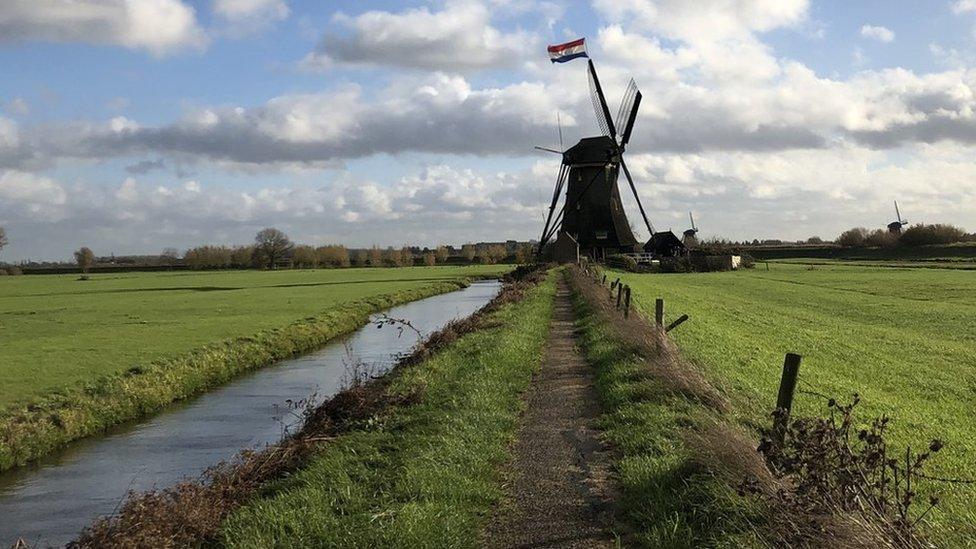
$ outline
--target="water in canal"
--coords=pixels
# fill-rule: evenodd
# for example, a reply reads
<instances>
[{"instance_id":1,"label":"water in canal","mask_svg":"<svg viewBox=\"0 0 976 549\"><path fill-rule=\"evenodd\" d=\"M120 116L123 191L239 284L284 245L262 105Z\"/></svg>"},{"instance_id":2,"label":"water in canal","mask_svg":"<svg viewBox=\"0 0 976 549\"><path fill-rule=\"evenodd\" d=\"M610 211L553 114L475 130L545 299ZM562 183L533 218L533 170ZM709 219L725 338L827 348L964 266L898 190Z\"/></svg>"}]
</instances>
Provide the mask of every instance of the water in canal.
<instances>
[{"instance_id":1,"label":"water in canal","mask_svg":"<svg viewBox=\"0 0 976 549\"><path fill-rule=\"evenodd\" d=\"M65 545L97 517L112 514L128 491L167 487L187 477L195 477L211 465L233 457L242 449L260 447L276 441L282 436L285 400L306 398L315 392L321 398L334 394L346 377L349 361L360 361L380 371L388 369L399 355L409 350L418 341L414 332L392 328L377 329L371 323L356 332L331 343L321 350L246 374L210 392L171 406L149 419L117 428L104 436L79 441L37 464L0 474L0 547L10 547L18 537L35 546ZM391 317L408 320L426 336L454 319L470 315L493 298L500 289L499 281L478 282L467 288L399 306L387 311Z\"/></svg>"}]
</instances>

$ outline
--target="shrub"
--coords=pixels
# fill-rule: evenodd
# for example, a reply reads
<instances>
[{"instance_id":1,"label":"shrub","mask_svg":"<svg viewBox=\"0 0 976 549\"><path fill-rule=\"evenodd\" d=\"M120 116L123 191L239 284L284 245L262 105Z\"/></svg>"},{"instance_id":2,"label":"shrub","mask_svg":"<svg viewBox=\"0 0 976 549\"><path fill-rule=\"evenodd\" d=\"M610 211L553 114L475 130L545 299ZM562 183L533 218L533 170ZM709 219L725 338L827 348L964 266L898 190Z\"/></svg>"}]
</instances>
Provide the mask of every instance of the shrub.
<instances>
[{"instance_id":1,"label":"shrub","mask_svg":"<svg viewBox=\"0 0 976 549\"><path fill-rule=\"evenodd\" d=\"M316 253L320 264L329 267L347 267L351 264L348 250L343 245L327 245L316 248ZM365 265L368 259L368 253L363 250L359 250L356 257L358 265Z\"/></svg>"},{"instance_id":2,"label":"shrub","mask_svg":"<svg viewBox=\"0 0 976 549\"><path fill-rule=\"evenodd\" d=\"M10 266L5 269L5 274L15 276L19 276L23 274L23 272L21 268L17 266Z\"/></svg>"},{"instance_id":3,"label":"shrub","mask_svg":"<svg viewBox=\"0 0 976 549\"><path fill-rule=\"evenodd\" d=\"M635 259L629 256L619 254L615 254L607 257L606 261L607 265L618 268L630 271L637 271L637 263Z\"/></svg>"},{"instance_id":4,"label":"shrub","mask_svg":"<svg viewBox=\"0 0 976 549\"><path fill-rule=\"evenodd\" d=\"M870 247L892 247L898 244L898 237L893 233L885 229L876 229L867 235L864 240L864 245Z\"/></svg>"},{"instance_id":5,"label":"shrub","mask_svg":"<svg viewBox=\"0 0 976 549\"><path fill-rule=\"evenodd\" d=\"M967 236L966 232L961 228L946 224L918 224L910 227L901 235L900 242L909 246L915 246L939 244L947 244L965 241Z\"/></svg>"},{"instance_id":6,"label":"shrub","mask_svg":"<svg viewBox=\"0 0 976 549\"><path fill-rule=\"evenodd\" d=\"M314 268L318 266L319 262L319 257L314 248L308 245L299 245L294 248L292 253L293 267L298 268Z\"/></svg>"},{"instance_id":7,"label":"shrub","mask_svg":"<svg viewBox=\"0 0 976 549\"><path fill-rule=\"evenodd\" d=\"M868 235L868 229L861 227L849 229L840 234L836 240L837 244L844 247L860 247L865 245L865 241Z\"/></svg>"}]
</instances>

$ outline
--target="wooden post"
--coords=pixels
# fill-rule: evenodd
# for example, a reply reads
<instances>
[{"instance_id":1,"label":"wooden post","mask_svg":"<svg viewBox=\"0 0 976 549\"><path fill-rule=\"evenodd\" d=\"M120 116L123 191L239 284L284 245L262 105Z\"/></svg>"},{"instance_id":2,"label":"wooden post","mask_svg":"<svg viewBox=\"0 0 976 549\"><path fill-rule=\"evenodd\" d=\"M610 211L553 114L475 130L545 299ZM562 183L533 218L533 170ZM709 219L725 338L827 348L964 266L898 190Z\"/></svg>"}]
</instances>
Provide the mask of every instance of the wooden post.
<instances>
[{"instance_id":1,"label":"wooden post","mask_svg":"<svg viewBox=\"0 0 976 549\"><path fill-rule=\"evenodd\" d=\"M623 286L622 284L618 284L617 289L617 294L616 307L618 311L621 306L622 299L623 293Z\"/></svg>"},{"instance_id":2,"label":"wooden post","mask_svg":"<svg viewBox=\"0 0 976 549\"><path fill-rule=\"evenodd\" d=\"M606 274L604 274L602 280L601 284L605 286L606 284L607 278Z\"/></svg>"},{"instance_id":3,"label":"wooden post","mask_svg":"<svg viewBox=\"0 0 976 549\"><path fill-rule=\"evenodd\" d=\"M802 357L794 353L787 353L784 360L783 371L779 387L776 406L776 416L774 422L774 435L776 436L777 442L782 443L784 438L785 432L793 402L794 395L798 377L799 369Z\"/></svg>"},{"instance_id":4,"label":"wooden post","mask_svg":"<svg viewBox=\"0 0 976 549\"><path fill-rule=\"evenodd\" d=\"M677 319L665 328L665 332L669 332L683 323L689 319L689 317L687 314L683 314Z\"/></svg>"},{"instance_id":5,"label":"wooden post","mask_svg":"<svg viewBox=\"0 0 976 549\"><path fill-rule=\"evenodd\" d=\"M625 318L629 318L629 312L631 301L631 289L628 285L625 290L626 294L625 303Z\"/></svg>"},{"instance_id":6,"label":"wooden post","mask_svg":"<svg viewBox=\"0 0 976 549\"><path fill-rule=\"evenodd\" d=\"M662 326L664 322L664 298L657 298L655 305L655 321L658 326Z\"/></svg>"}]
</instances>

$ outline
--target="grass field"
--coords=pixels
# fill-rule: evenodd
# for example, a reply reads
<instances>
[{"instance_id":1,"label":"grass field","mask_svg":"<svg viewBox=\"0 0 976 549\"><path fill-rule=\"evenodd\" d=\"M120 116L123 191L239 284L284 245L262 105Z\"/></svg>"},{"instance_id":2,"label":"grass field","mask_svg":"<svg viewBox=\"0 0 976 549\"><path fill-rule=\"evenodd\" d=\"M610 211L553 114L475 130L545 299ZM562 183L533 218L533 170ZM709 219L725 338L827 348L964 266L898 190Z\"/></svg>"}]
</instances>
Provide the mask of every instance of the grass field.
<instances>
[{"instance_id":1,"label":"grass field","mask_svg":"<svg viewBox=\"0 0 976 549\"><path fill-rule=\"evenodd\" d=\"M789 258L783 259L770 260L770 262L806 265L824 265L899 268L928 268L951 269L976 270L976 259L972 258L966 259L955 259L951 258L914 260L858 260L836 259L802 258ZM760 268L765 268L761 264Z\"/></svg>"},{"instance_id":2,"label":"grass field","mask_svg":"<svg viewBox=\"0 0 976 549\"><path fill-rule=\"evenodd\" d=\"M508 459L508 445L514 436L523 404L521 398L541 360L553 305L555 272L550 274L549 281L530 291L525 300L505 306L485 319L484 328L464 336L426 362L400 371L390 389L403 394L421 393L421 402L394 410L391 414L334 440L305 468L266 491L265 497L249 503L225 522L221 545L240 547L479 547L479 532L503 492L502 464Z\"/></svg>"},{"instance_id":3,"label":"grass field","mask_svg":"<svg viewBox=\"0 0 976 549\"><path fill-rule=\"evenodd\" d=\"M861 417L887 414L893 417L892 433L895 444L923 447L933 438L942 438L947 446L932 463L931 473L956 478L976 479L976 352L976 273L946 269L899 269L843 266L807 266L771 263L769 272L762 266L754 270L726 273L663 275L621 274L622 280L633 288L635 304L652 317L655 297L665 297L668 320L686 312L692 319L672 334L685 353L723 387L735 404L737 420L753 427L766 424L774 404L784 353L797 352L804 356L799 389L847 399L854 391L862 395ZM931 516L930 533L934 540L950 547L976 544L976 511L974 486L934 485L944 501ZM807 394L798 394L797 413L825 413L823 399Z\"/></svg>"},{"instance_id":4,"label":"grass field","mask_svg":"<svg viewBox=\"0 0 976 549\"><path fill-rule=\"evenodd\" d=\"M356 269L328 270L196 272L109 274L94 276L88 281L77 281L77 275L44 275L0 278L0 397L0 408L28 402L38 395L88 380L99 375L117 372L153 360L175 356L206 344L283 325L352 301L468 276L503 272L509 267L482 266L459 268Z\"/></svg>"}]
</instances>

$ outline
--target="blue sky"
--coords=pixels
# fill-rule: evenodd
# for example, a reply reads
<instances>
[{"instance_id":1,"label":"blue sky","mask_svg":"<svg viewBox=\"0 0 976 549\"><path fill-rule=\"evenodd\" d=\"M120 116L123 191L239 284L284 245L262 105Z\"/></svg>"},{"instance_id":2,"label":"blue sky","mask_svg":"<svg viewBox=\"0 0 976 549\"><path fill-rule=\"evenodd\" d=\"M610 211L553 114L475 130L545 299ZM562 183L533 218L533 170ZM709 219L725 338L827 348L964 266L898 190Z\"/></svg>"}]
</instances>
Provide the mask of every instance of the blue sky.
<instances>
[{"instance_id":1,"label":"blue sky","mask_svg":"<svg viewBox=\"0 0 976 549\"><path fill-rule=\"evenodd\" d=\"M976 231L976 169L970 149L976 138L976 1L825 2L800 0L703 0L692 8L678 0L644 0L559 3L530 0L460 0L421 2L302 2L294 0L11 0L0 7L0 221L11 241L0 261L67 258L81 244L101 253L149 253L207 243L246 243L262 226L275 225L308 243L342 242L352 246L450 243L536 237L557 165L552 157L534 152L532 145L554 145L556 111L562 115L567 142L595 132L581 60L556 67L546 62L545 45L585 35L613 103L631 75L647 97L628 158L655 224L680 230L691 209L705 234L737 238L833 236L851 225L880 226L889 221L892 200L898 199L913 221L952 222Z\"/></svg>"}]
</instances>

